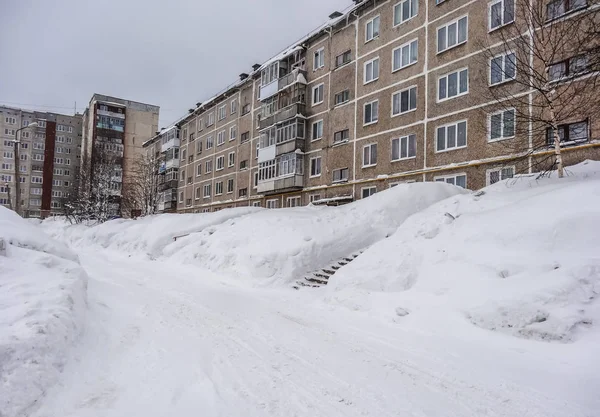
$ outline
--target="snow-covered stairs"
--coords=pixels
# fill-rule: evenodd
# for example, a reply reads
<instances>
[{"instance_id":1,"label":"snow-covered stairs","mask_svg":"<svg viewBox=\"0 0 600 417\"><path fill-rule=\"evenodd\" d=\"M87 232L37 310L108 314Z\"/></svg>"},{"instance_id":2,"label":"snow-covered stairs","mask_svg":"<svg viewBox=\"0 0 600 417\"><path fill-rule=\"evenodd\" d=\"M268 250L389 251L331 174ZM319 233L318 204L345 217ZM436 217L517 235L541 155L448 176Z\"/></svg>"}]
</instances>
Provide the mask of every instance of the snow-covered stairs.
<instances>
[{"instance_id":1,"label":"snow-covered stairs","mask_svg":"<svg viewBox=\"0 0 600 417\"><path fill-rule=\"evenodd\" d=\"M330 277L336 273L341 267L346 265L351 262L364 252L363 250L357 252L333 262L331 265L313 272L304 277L302 280L298 280L293 286L296 290L302 287L320 287L327 284Z\"/></svg>"}]
</instances>

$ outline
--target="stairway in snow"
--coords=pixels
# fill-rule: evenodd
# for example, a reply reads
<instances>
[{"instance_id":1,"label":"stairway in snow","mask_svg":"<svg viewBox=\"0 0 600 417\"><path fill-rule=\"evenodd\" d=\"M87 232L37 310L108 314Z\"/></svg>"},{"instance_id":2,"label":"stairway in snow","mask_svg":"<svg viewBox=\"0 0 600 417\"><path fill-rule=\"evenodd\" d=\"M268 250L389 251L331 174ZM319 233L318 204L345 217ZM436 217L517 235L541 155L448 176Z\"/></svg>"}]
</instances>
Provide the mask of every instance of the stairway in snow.
<instances>
[{"instance_id":1,"label":"stairway in snow","mask_svg":"<svg viewBox=\"0 0 600 417\"><path fill-rule=\"evenodd\" d=\"M292 288L299 289L302 287L319 287L327 285L329 278L337 272L341 267L346 265L358 257L363 251L361 251L335 261L329 266L311 273L306 276L301 280L296 281Z\"/></svg>"}]
</instances>

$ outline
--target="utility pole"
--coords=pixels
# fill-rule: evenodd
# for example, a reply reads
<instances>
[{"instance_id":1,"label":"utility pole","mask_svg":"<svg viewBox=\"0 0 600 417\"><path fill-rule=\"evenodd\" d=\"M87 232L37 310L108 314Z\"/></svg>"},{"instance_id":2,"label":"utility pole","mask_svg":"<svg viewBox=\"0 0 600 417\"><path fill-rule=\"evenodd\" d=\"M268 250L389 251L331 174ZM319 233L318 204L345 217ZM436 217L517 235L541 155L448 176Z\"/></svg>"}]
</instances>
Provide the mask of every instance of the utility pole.
<instances>
[{"instance_id":1,"label":"utility pole","mask_svg":"<svg viewBox=\"0 0 600 417\"><path fill-rule=\"evenodd\" d=\"M34 122L20 128L15 131L14 147L15 169L15 212L19 215L21 215L21 206L20 183L20 157L19 153L20 149L20 145L19 132L29 128L38 126L38 122Z\"/></svg>"}]
</instances>

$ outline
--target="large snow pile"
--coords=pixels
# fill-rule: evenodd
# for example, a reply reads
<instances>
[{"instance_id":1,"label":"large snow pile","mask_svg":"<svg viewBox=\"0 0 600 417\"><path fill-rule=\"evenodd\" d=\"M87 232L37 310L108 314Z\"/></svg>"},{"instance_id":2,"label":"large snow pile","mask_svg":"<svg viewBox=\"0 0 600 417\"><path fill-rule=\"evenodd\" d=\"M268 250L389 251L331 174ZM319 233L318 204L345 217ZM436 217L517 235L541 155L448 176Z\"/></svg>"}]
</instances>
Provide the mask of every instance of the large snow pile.
<instances>
[{"instance_id":1,"label":"large snow pile","mask_svg":"<svg viewBox=\"0 0 600 417\"><path fill-rule=\"evenodd\" d=\"M161 256L164 247L173 242L174 238L182 237L191 233L202 231L206 228L223 222L227 220L258 211L258 208L234 208L206 214L165 214L145 217L134 220L128 219L120 219L93 226L81 224L75 225L70 225L62 218L48 219L42 223L44 230L53 237L79 248L100 246L104 248L116 250L126 253L146 256L152 259Z\"/></svg>"},{"instance_id":2,"label":"large snow pile","mask_svg":"<svg viewBox=\"0 0 600 417\"><path fill-rule=\"evenodd\" d=\"M0 206L0 417L27 416L47 390L57 379L67 359L69 347L77 338L82 330L85 311L87 276L79 264L77 256L63 244L53 240L36 227L9 210Z\"/></svg>"},{"instance_id":3,"label":"large snow pile","mask_svg":"<svg viewBox=\"0 0 600 417\"><path fill-rule=\"evenodd\" d=\"M458 195L434 205L406 220L391 237L374 245L353 262L342 268L330 280L327 290L329 300L354 309L388 317L406 326L457 330L465 323L519 337L550 341L573 341L581 332L600 322L600 206L600 163L588 161L568 169L569 177L563 179L526 176L505 181L486 188L480 194Z\"/></svg>"}]
</instances>

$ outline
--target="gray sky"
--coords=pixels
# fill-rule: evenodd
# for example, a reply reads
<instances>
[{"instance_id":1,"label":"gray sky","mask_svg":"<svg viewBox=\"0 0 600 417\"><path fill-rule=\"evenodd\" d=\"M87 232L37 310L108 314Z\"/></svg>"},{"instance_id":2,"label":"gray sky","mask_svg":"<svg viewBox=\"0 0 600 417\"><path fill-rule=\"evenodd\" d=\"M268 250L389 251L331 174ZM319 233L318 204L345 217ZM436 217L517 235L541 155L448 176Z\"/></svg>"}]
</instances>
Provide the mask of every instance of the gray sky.
<instances>
[{"instance_id":1,"label":"gray sky","mask_svg":"<svg viewBox=\"0 0 600 417\"><path fill-rule=\"evenodd\" d=\"M237 79L238 73L250 71L252 64L263 62L326 21L331 12L344 9L352 4L350 0L102 0L0 0L0 104L72 114L75 101L80 112L84 109L93 93L102 93L161 106L160 122L163 127L179 118L198 101L208 98Z\"/></svg>"}]
</instances>

